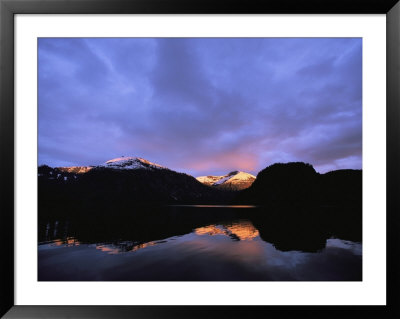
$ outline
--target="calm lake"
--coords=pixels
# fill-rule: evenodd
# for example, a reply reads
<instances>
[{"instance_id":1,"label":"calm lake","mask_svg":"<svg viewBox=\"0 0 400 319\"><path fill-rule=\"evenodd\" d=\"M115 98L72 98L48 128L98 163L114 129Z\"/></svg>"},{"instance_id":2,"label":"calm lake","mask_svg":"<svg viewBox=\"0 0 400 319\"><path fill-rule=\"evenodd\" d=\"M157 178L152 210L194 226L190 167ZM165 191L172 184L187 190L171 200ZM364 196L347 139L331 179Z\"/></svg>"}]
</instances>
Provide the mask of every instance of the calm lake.
<instances>
[{"instance_id":1,"label":"calm lake","mask_svg":"<svg viewBox=\"0 0 400 319\"><path fill-rule=\"evenodd\" d=\"M54 218L39 218L38 280L43 281L358 281L362 280L362 259L361 224L359 218L346 220L351 213L335 208L311 208L271 209L248 206L169 206L165 207L136 207L123 212L82 213Z\"/></svg>"}]
</instances>

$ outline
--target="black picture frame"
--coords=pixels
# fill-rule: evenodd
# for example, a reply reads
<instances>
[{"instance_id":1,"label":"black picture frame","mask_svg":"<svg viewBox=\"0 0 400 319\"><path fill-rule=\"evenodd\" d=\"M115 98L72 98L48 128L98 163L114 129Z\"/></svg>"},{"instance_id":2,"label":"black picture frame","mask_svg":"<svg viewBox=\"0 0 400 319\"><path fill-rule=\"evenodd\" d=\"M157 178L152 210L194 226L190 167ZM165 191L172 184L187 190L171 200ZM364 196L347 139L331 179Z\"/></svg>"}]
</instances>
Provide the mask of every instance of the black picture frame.
<instances>
[{"instance_id":1,"label":"black picture frame","mask_svg":"<svg viewBox=\"0 0 400 319\"><path fill-rule=\"evenodd\" d=\"M0 44L0 181L1 185L0 198L1 211L0 215L2 251L0 261L0 314L6 318L203 318L207 317L224 318L243 318L254 315L271 318L353 318L357 316L365 318L400 318L399 296L399 235L400 231L399 222L399 168L400 159L398 139L400 135L400 7L399 0L306 0L232 1L136 0L0 0ZM304 14L386 14L387 28L387 103L386 107L387 139L387 165L386 169L387 185L387 306L217 306L14 306L14 140L14 14L36 14L40 13L86 14L114 14L125 13L146 14L216 14L221 13L262 14ZM386 212L376 212L382 215Z\"/></svg>"}]
</instances>

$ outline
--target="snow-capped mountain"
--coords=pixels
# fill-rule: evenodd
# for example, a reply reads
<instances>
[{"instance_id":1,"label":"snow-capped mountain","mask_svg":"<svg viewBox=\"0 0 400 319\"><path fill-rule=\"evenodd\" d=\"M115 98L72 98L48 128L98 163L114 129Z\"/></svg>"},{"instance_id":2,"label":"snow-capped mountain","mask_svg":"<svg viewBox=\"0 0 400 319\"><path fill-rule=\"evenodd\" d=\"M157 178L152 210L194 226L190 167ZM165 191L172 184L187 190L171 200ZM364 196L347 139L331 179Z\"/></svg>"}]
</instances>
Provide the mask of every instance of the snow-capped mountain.
<instances>
[{"instance_id":1,"label":"snow-capped mountain","mask_svg":"<svg viewBox=\"0 0 400 319\"><path fill-rule=\"evenodd\" d=\"M201 176L196 178L197 180L206 185L223 189L232 190L241 190L250 187L256 178L254 175L245 172L239 171L233 171L226 175L220 176Z\"/></svg>"},{"instance_id":2,"label":"snow-capped mountain","mask_svg":"<svg viewBox=\"0 0 400 319\"><path fill-rule=\"evenodd\" d=\"M116 170L122 170L126 171L133 170L169 170L169 169L160 165L139 157L122 157L118 158L112 159L104 163L99 165L91 166L79 166L61 167L57 167L53 168L46 165L40 166L38 170L38 177L51 180L60 180L65 182L78 179L90 171L94 171L107 169Z\"/></svg>"},{"instance_id":3,"label":"snow-capped mountain","mask_svg":"<svg viewBox=\"0 0 400 319\"><path fill-rule=\"evenodd\" d=\"M138 157L119 157L121 158L117 158L109 160L103 164L97 166L94 168L102 168L121 169L125 170L132 169L167 169L167 168L155 163L153 163L145 159Z\"/></svg>"}]
</instances>

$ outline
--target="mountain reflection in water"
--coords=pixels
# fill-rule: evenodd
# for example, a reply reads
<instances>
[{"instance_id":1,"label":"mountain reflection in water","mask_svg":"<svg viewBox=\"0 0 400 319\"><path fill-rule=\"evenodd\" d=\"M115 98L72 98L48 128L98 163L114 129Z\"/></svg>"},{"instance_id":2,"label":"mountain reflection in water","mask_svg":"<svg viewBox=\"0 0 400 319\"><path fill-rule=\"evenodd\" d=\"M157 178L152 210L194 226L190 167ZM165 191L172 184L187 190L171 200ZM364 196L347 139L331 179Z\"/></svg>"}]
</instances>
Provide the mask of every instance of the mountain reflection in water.
<instances>
[{"instance_id":1,"label":"mountain reflection in water","mask_svg":"<svg viewBox=\"0 0 400 319\"><path fill-rule=\"evenodd\" d=\"M183 280L196 281L219 281L254 280L258 281L329 280L362 280L362 244L354 240L354 232L342 239L335 238L334 227L326 229L322 226L326 220L318 221L312 213L305 219L309 225L312 218L311 228L301 224L296 217L292 223L285 218L287 225L282 227L283 223L276 221L273 212L267 216L256 209L244 209L216 208L210 212L210 208L188 207L176 207L162 212L140 213L117 218L83 219L67 221L39 221L39 246L38 279L46 281L80 280L87 281L179 281ZM303 221L305 216L299 213Z\"/></svg>"}]
</instances>

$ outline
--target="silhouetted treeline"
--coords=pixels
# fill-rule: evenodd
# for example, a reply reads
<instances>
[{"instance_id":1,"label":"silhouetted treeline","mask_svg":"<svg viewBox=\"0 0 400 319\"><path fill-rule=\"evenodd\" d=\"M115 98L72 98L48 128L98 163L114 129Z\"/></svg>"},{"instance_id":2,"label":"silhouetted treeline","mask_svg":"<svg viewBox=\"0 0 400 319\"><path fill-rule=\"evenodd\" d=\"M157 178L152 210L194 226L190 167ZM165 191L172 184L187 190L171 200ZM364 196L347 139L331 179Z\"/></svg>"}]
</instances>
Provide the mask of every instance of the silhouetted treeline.
<instances>
[{"instance_id":1,"label":"silhouetted treeline","mask_svg":"<svg viewBox=\"0 0 400 319\"><path fill-rule=\"evenodd\" d=\"M273 205L278 204L291 205L295 204L338 205L349 205L361 207L362 201L362 170L340 170L334 171L324 174L320 174L316 172L312 165L300 162L283 164L274 164L259 172L255 181L249 188L244 190L235 198L234 202L244 204Z\"/></svg>"}]
</instances>

